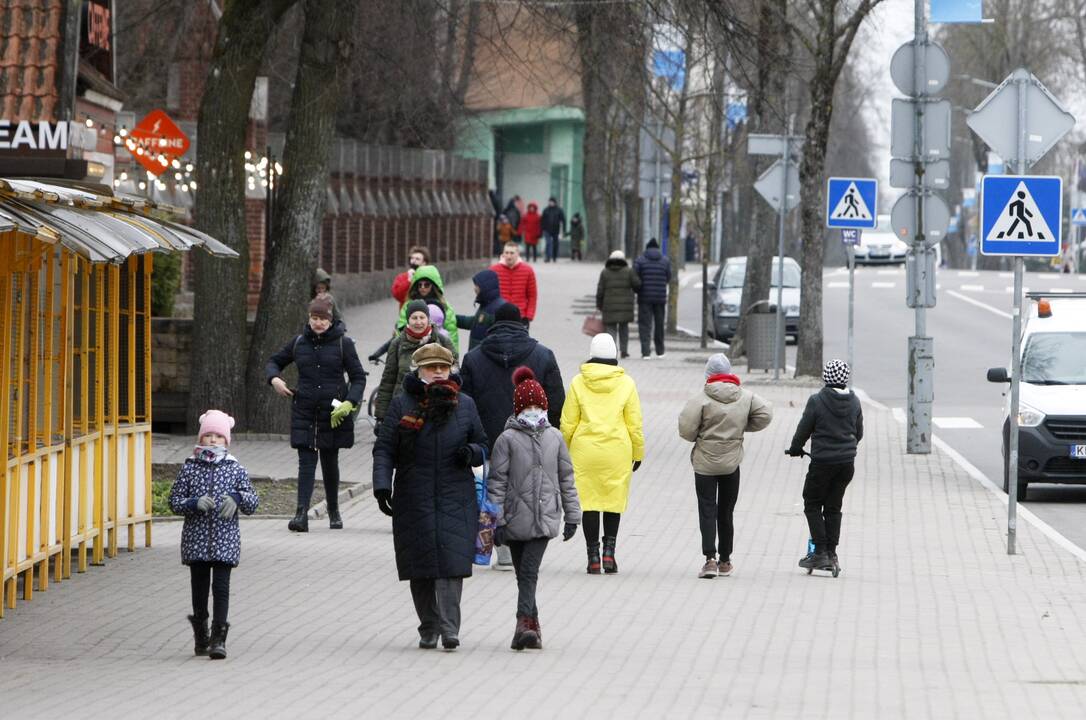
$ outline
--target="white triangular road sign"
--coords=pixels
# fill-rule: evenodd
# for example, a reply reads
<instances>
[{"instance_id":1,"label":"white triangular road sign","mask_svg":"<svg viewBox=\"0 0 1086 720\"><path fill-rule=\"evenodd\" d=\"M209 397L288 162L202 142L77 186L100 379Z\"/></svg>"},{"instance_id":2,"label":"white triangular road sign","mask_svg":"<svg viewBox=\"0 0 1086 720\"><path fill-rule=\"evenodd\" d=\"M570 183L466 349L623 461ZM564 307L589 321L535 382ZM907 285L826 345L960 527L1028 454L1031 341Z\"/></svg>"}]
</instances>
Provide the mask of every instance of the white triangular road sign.
<instances>
[{"instance_id":1,"label":"white triangular road sign","mask_svg":"<svg viewBox=\"0 0 1086 720\"><path fill-rule=\"evenodd\" d=\"M830 217L831 220L872 220L872 215L857 187L855 182L851 182L838 202Z\"/></svg>"},{"instance_id":2,"label":"white triangular road sign","mask_svg":"<svg viewBox=\"0 0 1086 720\"><path fill-rule=\"evenodd\" d=\"M1008 241L1012 240L1025 241L1051 242L1055 236L1050 229L1024 181L1018 184L986 237L985 241Z\"/></svg>"},{"instance_id":3,"label":"white triangular road sign","mask_svg":"<svg viewBox=\"0 0 1086 720\"><path fill-rule=\"evenodd\" d=\"M1075 209L1072 215L1072 222L1075 223L1086 224L1086 210L1079 208Z\"/></svg>"}]
</instances>

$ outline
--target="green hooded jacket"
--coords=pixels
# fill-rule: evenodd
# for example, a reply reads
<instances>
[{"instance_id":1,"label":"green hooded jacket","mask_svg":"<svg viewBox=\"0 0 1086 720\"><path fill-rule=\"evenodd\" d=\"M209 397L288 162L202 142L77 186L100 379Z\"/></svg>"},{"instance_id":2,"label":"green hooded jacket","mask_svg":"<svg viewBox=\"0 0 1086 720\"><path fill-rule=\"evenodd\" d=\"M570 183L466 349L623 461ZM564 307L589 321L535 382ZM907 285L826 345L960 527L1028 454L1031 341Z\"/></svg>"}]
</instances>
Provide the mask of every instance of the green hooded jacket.
<instances>
[{"instance_id":1,"label":"green hooded jacket","mask_svg":"<svg viewBox=\"0 0 1086 720\"><path fill-rule=\"evenodd\" d=\"M419 295L415 287L418 282L423 279L429 280L434 286L434 290L444 309L445 318L443 326L448 333L451 341L454 354L459 355L457 319L455 311L444 297L444 285L440 274L435 265L424 265L417 269L412 278L412 283L408 293L407 300L401 307L397 328L397 332L401 332L406 325L406 304L413 299L426 299Z\"/></svg>"}]
</instances>

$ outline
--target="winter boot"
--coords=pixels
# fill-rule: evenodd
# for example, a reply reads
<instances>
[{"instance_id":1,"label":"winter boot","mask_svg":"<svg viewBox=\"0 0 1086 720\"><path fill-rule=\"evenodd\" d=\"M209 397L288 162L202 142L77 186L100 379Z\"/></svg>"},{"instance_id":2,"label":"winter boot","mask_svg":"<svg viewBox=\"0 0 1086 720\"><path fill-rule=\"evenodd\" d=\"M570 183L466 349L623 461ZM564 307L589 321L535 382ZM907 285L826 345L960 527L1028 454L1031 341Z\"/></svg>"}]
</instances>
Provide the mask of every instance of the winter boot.
<instances>
[{"instance_id":1,"label":"winter boot","mask_svg":"<svg viewBox=\"0 0 1086 720\"><path fill-rule=\"evenodd\" d=\"M532 642L537 639L531 624L531 618L524 615L518 615L513 639L511 645L512 649L519 651L529 647Z\"/></svg>"},{"instance_id":2,"label":"winter boot","mask_svg":"<svg viewBox=\"0 0 1086 720\"><path fill-rule=\"evenodd\" d=\"M197 656L208 656L209 642L208 619L206 616L199 618L193 615L188 615L188 620L192 626L194 637L194 654Z\"/></svg>"},{"instance_id":3,"label":"winter boot","mask_svg":"<svg viewBox=\"0 0 1086 720\"><path fill-rule=\"evenodd\" d=\"M601 564L600 547L599 543L589 543L587 547L588 560L587 571L588 574L601 574Z\"/></svg>"},{"instance_id":4,"label":"winter boot","mask_svg":"<svg viewBox=\"0 0 1086 720\"><path fill-rule=\"evenodd\" d=\"M307 507L303 505L298 505L296 509L296 514L288 523L288 529L293 532L308 532L308 522Z\"/></svg>"},{"instance_id":5,"label":"winter boot","mask_svg":"<svg viewBox=\"0 0 1086 720\"><path fill-rule=\"evenodd\" d=\"M532 630L534 634L534 641L530 640L529 644L525 645L527 649L542 649L542 640L541 629L537 616L528 618Z\"/></svg>"},{"instance_id":6,"label":"winter boot","mask_svg":"<svg viewBox=\"0 0 1086 720\"><path fill-rule=\"evenodd\" d=\"M610 536L604 536L603 541L603 545L602 564L604 572L608 574L614 574L618 573L618 567L615 558L616 537Z\"/></svg>"},{"instance_id":7,"label":"winter boot","mask_svg":"<svg viewBox=\"0 0 1086 720\"><path fill-rule=\"evenodd\" d=\"M327 498L327 513L330 529L342 529L343 525L339 510L337 496L329 495Z\"/></svg>"},{"instance_id":8,"label":"winter boot","mask_svg":"<svg viewBox=\"0 0 1086 720\"><path fill-rule=\"evenodd\" d=\"M230 627L230 623L225 623L213 622L211 628L209 655L211 660L223 659L227 658L226 642L228 631Z\"/></svg>"},{"instance_id":9,"label":"winter boot","mask_svg":"<svg viewBox=\"0 0 1086 720\"><path fill-rule=\"evenodd\" d=\"M799 567L811 570L824 568L828 566L830 562L830 558L828 554L824 552L814 552L807 555L798 562Z\"/></svg>"}]
</instances>

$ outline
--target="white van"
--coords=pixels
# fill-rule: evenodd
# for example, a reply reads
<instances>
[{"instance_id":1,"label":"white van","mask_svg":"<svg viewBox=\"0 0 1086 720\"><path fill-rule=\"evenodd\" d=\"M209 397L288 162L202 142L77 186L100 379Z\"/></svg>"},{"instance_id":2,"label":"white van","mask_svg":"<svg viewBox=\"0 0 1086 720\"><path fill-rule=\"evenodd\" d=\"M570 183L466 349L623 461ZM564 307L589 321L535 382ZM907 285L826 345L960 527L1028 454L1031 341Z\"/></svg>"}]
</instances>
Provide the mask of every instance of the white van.
<instances>
[{"instance_id":1,"label":"white van","mask_svg":"<svg viewBox=\"0 0 1086 720\"><path fill-rule=\"evenodd\" d=\"M1027 305L1023 308L1024 322L1022 345L1019 422L1018 499L1025 500L1029 483L1086 484L1086 293L1027 293ZM1008 491L1007 451L1009 432L1009 392L1004 411L1003 435L1004 491ZM1009 382L1009 374L1006 368L990 368L987 380L994 382Z\"/></svg>"}]
</instances>

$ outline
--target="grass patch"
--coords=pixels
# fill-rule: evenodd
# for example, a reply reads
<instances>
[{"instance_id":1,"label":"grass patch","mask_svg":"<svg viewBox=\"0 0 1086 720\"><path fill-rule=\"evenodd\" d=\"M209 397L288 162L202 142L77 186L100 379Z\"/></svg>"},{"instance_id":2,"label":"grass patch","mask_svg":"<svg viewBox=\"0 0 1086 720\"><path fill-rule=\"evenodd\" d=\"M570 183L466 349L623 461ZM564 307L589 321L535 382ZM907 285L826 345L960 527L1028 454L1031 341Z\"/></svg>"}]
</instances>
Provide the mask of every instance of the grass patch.
<instances>
[{"instance_id":1,"label":"grass patch","mask_svg":"<svg viewBox=\"0 0 1086 720\"><path fill-rule=\"evenodd\" d=\"M295 480L274 481L266 479L257 479L251 482L261 501L255 516L270 515L294 515L297 503L297 484ZM154 516L169 516L173 515L169 507L169 495L180 468L181 464L152 464L152 507ZM324 497L322 483L318 480L315 485L311 502L311 506L323 501Z\"/></svg>"}]
</instances>

